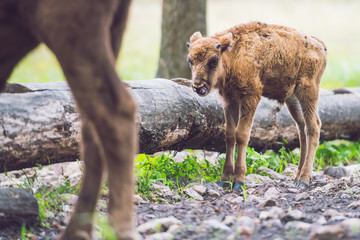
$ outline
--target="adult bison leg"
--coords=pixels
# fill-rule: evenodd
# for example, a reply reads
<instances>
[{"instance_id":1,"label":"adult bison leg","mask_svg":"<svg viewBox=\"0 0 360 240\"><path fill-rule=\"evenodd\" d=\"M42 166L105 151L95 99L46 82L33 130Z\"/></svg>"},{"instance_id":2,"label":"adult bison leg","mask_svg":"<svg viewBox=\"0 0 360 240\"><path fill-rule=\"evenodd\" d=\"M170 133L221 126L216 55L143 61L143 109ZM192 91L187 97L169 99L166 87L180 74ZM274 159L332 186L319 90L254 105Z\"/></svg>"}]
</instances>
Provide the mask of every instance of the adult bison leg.
<instances>
[{"instance_id":1,"label":"adult bison leg","mask_svg":"<svg viewBox=\"0 0 360 240\"><path fill-rule=\"evenodd\" d=\"M0 19L0 82L0 91L2 91L8 78L9 78L13 70L16 65L27 53L38 45L38 42L27 29L23 27L14 21L14 22L8 19Z\"/></svg>"},{"instance_id":2,"label":"adult bison leg","mask_svg":"<svg viewBox=\"0 0 360 240\"><path fill-rule=\"evenodd\" d=\"M244 97L241 101L241 110L240 112L241 116L238 125L236 129L236 141L238 149L238 154L235 166L234 177L234 181L233 190L240 190L244 183L246 171L246 150L249 140L253 121L256 109L261 97L256 95L252 96L248 96Z\"/></svg>"},{"instance_id":3,"label":"adult bison leg","mask_svg":"<svg viewBox=\"0 0 360 240\"><path fill-rule=\"evenodd\" d=\"M62 237L62 239L91 239L92 226L93 220L93 214L96 204L102 180L104 164L103 163L104 156L103 155L103 151L96 132L93 125L84 120L82 122L82 145L81 159L85 159L85 172L82 186L74 213L69 223L67 228Z\"/></svg>"},{"instance_id":4,"label":"adult bison leg","mask_svg":"<svg viewBox=\"0 0 360 240\"><path fill-rule=\"evenodd\" d=\"M133 192L134 188L133 163L136 146L136 134L135 117L136 105L125 86L119 79L115 71L115 58L112 47L110 30L117 8L122 1L93 1L90 6L86 0L73 1L69 0L65 2L45 1L36 12L40 15L36 18L47 17L43 20L35 23L40 30L45 42L56 55L62 67L77 104L81 117L85 124L84 129L90 130L90 134L83 136L83 157L92 156L83 160L91 162L86 165L91 166L97 162L100 169L102 163L107 170L109 175L109 186L110 192L109 215L110 223L113 227L118 239L137 239L134 229L133 214ZM84 180L84 187L94 185L89 199L80 198L75 213L84 211L80 206L86 205L90 215L94 210L93 205L99 190L99 176L92 176L99 171L90 171ZM83 230L88 229L89 222L85 222L85 227L78 230L80 216L74 215L69 227L70 231L65 239L76 239L89 238ZM83 190L82 194L86 194L88 190ZM91 147L94 143L97 147ZM93 179L97 179L93 185Z\"/></svg>"},{"instance_id":5,"label":"adult bison leg","mask_svg":"<svg viewBox=\"0 0 360 240\"><path fill-rule=\"evenodd\" d=\"M221 181L217 183L219 186L224 187L228 185L229 184L225 183L231 181L231 177L233 176L234 168L234 161L235 139L235 131L239 118L239 103L235 102L227 102L226 99L224 105L225 122L225 126L226 148L226 159L224 165L223 172L221 177Z\"/></svg>"}]
</instances>

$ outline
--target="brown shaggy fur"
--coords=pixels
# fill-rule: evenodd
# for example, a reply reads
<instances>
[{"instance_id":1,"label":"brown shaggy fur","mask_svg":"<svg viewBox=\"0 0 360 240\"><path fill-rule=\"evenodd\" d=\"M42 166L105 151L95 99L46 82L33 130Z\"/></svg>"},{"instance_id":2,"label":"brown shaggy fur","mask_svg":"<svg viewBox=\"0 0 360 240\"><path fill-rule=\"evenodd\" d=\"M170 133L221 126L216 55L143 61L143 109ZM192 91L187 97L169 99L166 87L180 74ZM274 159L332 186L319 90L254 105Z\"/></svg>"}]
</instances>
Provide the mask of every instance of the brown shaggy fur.
<instances>
[{"instance_id":1,"label":"brown shaggy fur","mask_svg":"<svg viewBox=\"0 0 360 240\"><path fill-rule=\"evenodd\" d=\"M222 181L229 181L233 175L235 183L243 184L246 172L245 155L255 111L261 97L264 96L286 104L290 113L297 125L300 139L301 155L297 173L295 180L298 186L306 186L310 181L314 155L318 145L321 123L317 113L317 104L320 80L325 68L327 60L327 51L324 43L314 37L303 33L291 28L274 25L269 25L257 22L253 22L246 24L239 25L211 37L202 37L198 31L190 37L188 60L192 69L193 87L200 95L205 95L214 88L218 90L224 101L224 106L226 125L226 159L222 176ZM235 167L233 162L235 142L238 148L238 156Z\"/></svg>"},{"instance_id":2,"label":"brown shaggy fur","mask_svg":"<svg viewBox=\"0 0 360 240\"><path fill-rule=\"evenodd\" d=\"M30 0L0 0L0 89L3 88L14 67L26 54L37 46L40 42L44 42L55 54L61 65L75 99L82 118L82 154L81 158L85 160L85 174L82 187L75 211L61 239L91 239L93 215L105 169L109 177L110 200L109 205L109 220L119 239L136 239L137 235L133 229L132 202L134 185L133 174L133 159L136 149L136 138L135 115L136 105L124 85L119 79L114 69L115 59L120 47L127 16L130 0Z\"/></svg>"}]
</instances>

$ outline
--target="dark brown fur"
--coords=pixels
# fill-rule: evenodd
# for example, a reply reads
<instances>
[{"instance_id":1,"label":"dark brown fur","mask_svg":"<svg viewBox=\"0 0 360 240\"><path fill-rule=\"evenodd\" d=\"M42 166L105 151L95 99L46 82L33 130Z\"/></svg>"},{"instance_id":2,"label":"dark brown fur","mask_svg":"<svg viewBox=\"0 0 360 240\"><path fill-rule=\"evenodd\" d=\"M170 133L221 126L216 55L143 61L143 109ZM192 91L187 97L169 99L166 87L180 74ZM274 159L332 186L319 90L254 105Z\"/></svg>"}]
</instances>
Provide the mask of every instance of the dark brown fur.
<instances>
[{"instance_id":1,"label":"dark brown fur","mask_svg":"<svg viewBox=\"0 0 360 240\"><path fill-rule=\"evenodd\" d=\"M133 188L134 184L133 175L133 159L136 149L135 104L114 70L115 60L119 50L127 16L130 0L33 0L29 1L19 0L0 0L0 88L3 88L15 65L30 51L36 47L39 43L44 42L55 54L60 63L72 91L82 118L82 141L81 158L85 160L85 173L83 185L75 211L61 239L91 239L93 214L105 169L108 173L110 193L109 212L110 223L119 239L133 239L137 238L133 225L132 208Z\"/></svg>"},{"instance_id":2,"label":"dark brown fur","mask_svg":"<svg viewBox=\"0 0 360 240\"><path fill-rule=\"evenodd\" d=\"M299 186L306 186L310 181L314 156L318 143L321 123L317 113L317 104L320 80L326 65L327 59L326 47L320 40L291 28L254 22L239 25L210 37L202 37L199 32L193 34L188 44L189 48L189 61L192 69L194 89L206 88L208 93L213 88L217 89L224 100L224 106L226 125L226 160L222 177L222 181L229 181L233 175L235 182L243 183L246 171L245 156L246 147L248 143L255 111L262 95L286 104L290 113L297 125L299 131L301 154L297 175L295 179ZM235 168L233 162L235 142L238 148L238 157ZM209 62L214 58L218 58L218 64L213 68Z\"/></svg>"}]
</instances>

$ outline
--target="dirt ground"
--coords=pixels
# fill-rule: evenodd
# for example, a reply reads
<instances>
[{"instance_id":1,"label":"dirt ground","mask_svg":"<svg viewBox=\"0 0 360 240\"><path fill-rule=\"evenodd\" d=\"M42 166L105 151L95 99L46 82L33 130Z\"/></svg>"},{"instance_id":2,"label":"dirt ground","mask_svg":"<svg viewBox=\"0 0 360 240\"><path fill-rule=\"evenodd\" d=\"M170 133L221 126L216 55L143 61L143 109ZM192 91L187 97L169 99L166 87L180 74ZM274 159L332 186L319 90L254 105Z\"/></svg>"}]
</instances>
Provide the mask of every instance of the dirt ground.
<instances>
[{"instance_id":1,"label":"dirt ground","mask_svg":"<svg viewBox=\"0 0 360 240\"><path fill-rule=\"evenodd\" d=\"M138 230L144 239L194 239L198 240L213 239L304 239L360 239L360 179L358 175L351 174L341 178L334 178L321 172L314 172L310 187L305 189L299 189L294 186L292 179L296 168L292 166L281 175L266 169L268 176L253 174L246 176L247 184L245 190L236 192L222 189L214 183L197 183L179 191L172 191L160 183L153 184L153 190L157 197L157 203L146 201L137 197L136 204ZM24 233L25 239L54 239L65 226L70 210L48 219L48 227L33 226ZM21 225L10 225L6 222L0 224L0 240L11 239L21 239ZM105 212L107 207L101 207L99 212ZM72 204L65 207L72 210Z\"/></svg>"}]
</instances>

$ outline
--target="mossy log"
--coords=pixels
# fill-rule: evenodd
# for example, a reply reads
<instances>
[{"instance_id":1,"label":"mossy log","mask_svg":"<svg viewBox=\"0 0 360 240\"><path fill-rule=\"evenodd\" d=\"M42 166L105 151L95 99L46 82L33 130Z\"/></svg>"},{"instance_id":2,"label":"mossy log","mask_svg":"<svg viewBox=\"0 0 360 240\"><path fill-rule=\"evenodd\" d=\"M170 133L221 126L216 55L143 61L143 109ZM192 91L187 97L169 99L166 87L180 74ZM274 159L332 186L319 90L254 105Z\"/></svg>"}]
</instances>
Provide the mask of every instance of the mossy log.
<instances>
[{"instance_id":1,"label":"mossy log","mask_svg":"<svg viewBox=\"0 0 360 240\"><path fill-rule=\"evenodd\" d=\"M36 164L46 164L64 161L73 161L79 158L79 137L80 121L71 93L66 82L31 84L9 84L5 92L0 95L0 172L32 166ZM152 80L126 81L138 105L139 147L140 153L153 153L165 150L202 149L221 152L225 152L224 120L221 99L216 93L212 93L205 97L199 97L189 86L189 81L184 79L176 79L172 81L164 79L154 79ZM319 101L319 113L322 121L321 140L346 139L352 140L360 138L360 88L349 88L333 91L322 90ZM279 143L286 139L289 149L298 146L297 130L286 108L273 101L263 98L260 103L257 110L251 136L250 145L260 151L279 148Z\"/></svg>"}]
</instances>

